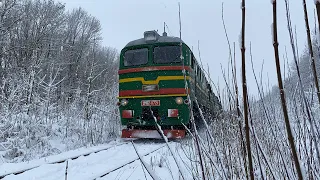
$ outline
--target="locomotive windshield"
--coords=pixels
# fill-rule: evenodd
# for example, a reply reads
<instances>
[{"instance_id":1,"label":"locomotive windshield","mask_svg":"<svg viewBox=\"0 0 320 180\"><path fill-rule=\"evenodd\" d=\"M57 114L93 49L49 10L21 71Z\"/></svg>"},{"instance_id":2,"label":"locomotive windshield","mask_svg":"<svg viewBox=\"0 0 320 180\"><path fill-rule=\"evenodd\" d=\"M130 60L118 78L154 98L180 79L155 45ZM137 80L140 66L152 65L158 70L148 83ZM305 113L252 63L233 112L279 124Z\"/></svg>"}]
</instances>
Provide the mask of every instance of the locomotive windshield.
<instances>
[{"instance_id":1,"label":"locomotive windshield","mask_svg":"<svg viewBox=\"0 0 320 180\"><path fill-rule=\"evenodd\" d=\"M136 66L146 64L148 61L148 48L141 48L143 49L138 49L130 50L126 51L124 55L124 66Z\"/></svg>"},{"instance_id":2,"label":"locomotive windshield","mask_svg":"<svg viewBox=\"0 0 320 180\"><path fill-rule=\"evenodd\" d=\"M180 55L180 47L178 46L161 46L159 47L155 47L153 52L154 58L154 62L157 63L172 63L181 62Z\"/></svg>"}]
</instances>

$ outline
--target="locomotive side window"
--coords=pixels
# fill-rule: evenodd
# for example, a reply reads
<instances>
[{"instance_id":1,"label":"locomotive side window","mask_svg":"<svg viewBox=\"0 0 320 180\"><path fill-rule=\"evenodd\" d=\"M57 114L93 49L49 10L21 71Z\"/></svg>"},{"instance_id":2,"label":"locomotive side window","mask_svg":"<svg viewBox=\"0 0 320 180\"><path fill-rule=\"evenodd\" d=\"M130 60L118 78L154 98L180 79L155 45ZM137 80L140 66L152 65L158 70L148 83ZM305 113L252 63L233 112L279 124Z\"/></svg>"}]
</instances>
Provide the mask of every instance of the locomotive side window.
<instances>
[{"instance_id":1,"label":"locomotive side window","mask_svg":"<svg viewBox=\"0 0 320 180\"><path fill-rule=\"evenodd\" d=\"M181 55L180 48L179 46L161 46L159 47L155 47L153 52L154 60L155 63L174 63L181 62L180 55Z\"/></svg>"},{"instance_id":2,"label":"locomotive side window","mask_svg":"<svg viewBox=\"0 0 320 180\"><path fill-rule=\"evenodd\" d=\"M195 59L194 55L192 53L192 57L191 64L192 69L194 69Z\"/></svg>"},{"instance_id":3,"label":"locomotive side window","mask_svg":"<svg viewBox=\"0 0 320 180\"><path fill-rule=\"evenodd\" d=\"M138 49L130 50L126 51L124 55L124 66L136 66L146 64L148 61L148 48L141 48L143 49Z\"/></svg>"},{"instance_id":4,"label":"locomotive side window","mask_svg":"<svg viewBox=\"0 0 320 180\"><path fill-rule=\"evenodd\" d=\"M196 63L195 67L196 71L196 76L198 76L199 72L198 65Z\"/></svg>"}]
</instances>

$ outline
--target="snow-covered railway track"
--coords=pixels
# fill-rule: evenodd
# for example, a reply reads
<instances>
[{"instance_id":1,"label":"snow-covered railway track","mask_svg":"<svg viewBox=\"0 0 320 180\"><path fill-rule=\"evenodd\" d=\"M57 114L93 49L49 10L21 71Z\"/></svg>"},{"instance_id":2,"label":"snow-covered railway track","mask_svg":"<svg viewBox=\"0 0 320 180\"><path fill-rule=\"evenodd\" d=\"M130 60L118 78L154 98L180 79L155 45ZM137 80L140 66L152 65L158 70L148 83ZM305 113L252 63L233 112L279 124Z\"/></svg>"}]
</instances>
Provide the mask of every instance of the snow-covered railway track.
<instances>
[{"instance_id":1,"label":"snow-covered railway track","mask_svg":"<svg viewBox=\"0 0 320 180\"><path fill-rule=\"evenodd\" d=\"M47 179L49 180L64 179L67 177L68 180L75 179L96 179L109 177L107 175L120 169L139 160L138 156L135 151L131 143L132 142L122 142L106 149L94 152L84 154L70 158L63 159L39 165L32 165L28 168L18 171L13 171L5 173L0 174L1 178L8 180L13 179L17 180L22 179L24 180L29 179ZM140 156L147 156L167 146L163 143L155 142L157 143L147 143L138 141L134 144L136 145Z\"/></svg>"},{"instance_id":2,"label":"snow-covered railway track","mask_svg":"<svg viewBox=\"0 0 320 180\"><path fill-rule=\"evenodd\" d=\"M85 151L77 152L79 153L75 152L71 155L67 155L64 157L59 157L50 159L44 162L32 163L24 165L26 166L16 167L12 167L5 170L1 170L0 168L0 179L2 179L7 176L10 175L18 175L25 172L39 167L43 165L50 164L58 164L66 162L68 160L73 160L78 159L78 158L83 156L83 157L87 156L91 154L98 153L102 151L107 151L107 150L115 147L120 146L127 144L129 144L129 142L124 142L118 144L105 147L101 147L89 149Z\"/></svg>"},{"instance_id":3,"label":"snow-covered railway track","mask_svg":"<svg viewBox=\"0 0 320 180\"><path fill-rule=\"evenodd\" d=\"M94 176L92 179L96 180L97 178L101 178L111 173L124 167L125 166L126 166L140 159L139 158L137 155L137 157L133 157L129 160L121 165L118 165L106 171L101 173L101 174ZM150 155L150 154L159 150L166 146L165 143L164 145L157 148L153 150L143 154L139 154L142 156L145 156Z\"/></svg>"}]
</instances>

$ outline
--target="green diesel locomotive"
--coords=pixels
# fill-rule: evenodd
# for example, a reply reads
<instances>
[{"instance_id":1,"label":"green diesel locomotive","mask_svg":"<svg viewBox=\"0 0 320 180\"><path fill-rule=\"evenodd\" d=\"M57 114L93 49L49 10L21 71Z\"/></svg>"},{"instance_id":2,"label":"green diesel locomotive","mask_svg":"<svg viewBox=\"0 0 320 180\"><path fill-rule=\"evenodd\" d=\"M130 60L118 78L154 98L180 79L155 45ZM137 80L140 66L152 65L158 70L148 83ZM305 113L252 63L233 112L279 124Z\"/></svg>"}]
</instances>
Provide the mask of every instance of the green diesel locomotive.
<instances>
[{"instance_id":1,"label":"green diesel locomotive","mask_svg":"<svg viewBox=\"0 0 320 180\"><path fill-rule=\"evenodd\" d=\"M221 105L218 99L212 91L212 88L189 47L178 37L169 37L164 32L162 37L155 31L146 31L143 38L129 42L121 51L120 55L119 76L119 100L118 104L120 113L121 123L125 127L122 131L121 138L159 138L161 137L156 129L156 123L160 125L165 135L169 138L183 138L186 134L185 126L190 127L190 115L189 106L194 107L194 100L197 98L199 105L205 113L213 116L221 109ZM197 117L197 108L194 108L194 115ZM189 93L191 102L186 98ZM195 118L197 124L199 118Z\"/></svg>"}]
</instances>

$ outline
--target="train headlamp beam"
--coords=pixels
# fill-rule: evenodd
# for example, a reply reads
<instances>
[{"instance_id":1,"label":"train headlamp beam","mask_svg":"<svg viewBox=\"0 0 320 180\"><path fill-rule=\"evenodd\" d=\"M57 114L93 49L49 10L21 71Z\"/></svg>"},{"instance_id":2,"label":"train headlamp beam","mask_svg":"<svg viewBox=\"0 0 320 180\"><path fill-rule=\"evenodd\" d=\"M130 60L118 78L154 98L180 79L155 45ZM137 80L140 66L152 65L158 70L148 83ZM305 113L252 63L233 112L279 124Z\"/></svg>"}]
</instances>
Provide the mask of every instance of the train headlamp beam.
<instances>
[{"instance_id":1,"label":"train headlamp beam","mask_svg":"<svg viewBox=\"0 0 320 180\"><path fill-rule=\"evenodd\" d=\"M157 41L157 39L158 39L160 35L155 31L148 31L144 32L144 40L147 42L153 41Z\"/></svg>"},{"instance_id":2,"label":"train headlamp beam","mask_svg":"<svg viewBox=\"0 0 320 180\"><path fill-rule=\"evenodd\" d=\"M176 103L180 105L180 104L184 104L182 103L184 102L182 97L177 97L175 100Z\"/></svg>"},{"instance_id":3,"label":"train headlamp beam","mask_svg":"<svg viewBox=\"0 0 320 180\"><path fill-rule=\"evenodd\" d=\"M122 106L126 106L128 104L128 100L126 99L122 99L120 102L120 103Z\"/></svg>"}]
</instances>

